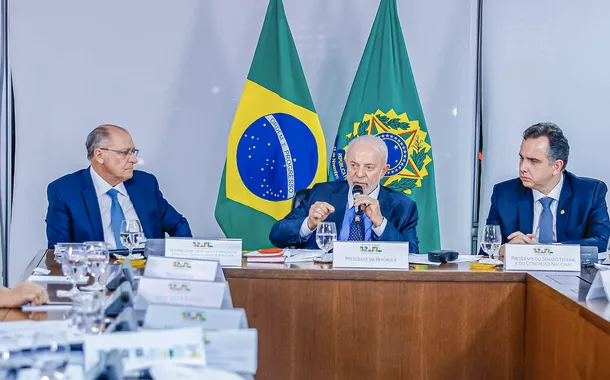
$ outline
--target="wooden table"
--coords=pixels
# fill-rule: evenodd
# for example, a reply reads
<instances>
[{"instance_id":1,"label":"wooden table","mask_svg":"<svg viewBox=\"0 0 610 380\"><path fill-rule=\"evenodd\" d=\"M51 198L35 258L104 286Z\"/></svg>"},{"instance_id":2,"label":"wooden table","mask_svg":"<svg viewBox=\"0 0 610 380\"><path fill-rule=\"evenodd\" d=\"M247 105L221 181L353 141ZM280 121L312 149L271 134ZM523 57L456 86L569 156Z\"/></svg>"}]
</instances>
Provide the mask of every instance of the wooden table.
<instances>
[{"instance_id":1,"label":"wooden table","mask_svg":"<svg viewBox=\"0 0 610 380\"><path fill-rule=\"evenodd\" d=\"M445 264L441 266L412 265L410 271L343 270L308 264L254 266L245 264L240 268L225 268L224 272L230 285L234 306L246 309L249 325L259 331L259 368L256 379L572 379L610 379L610 303L604 301L584 302L590 283L572 273L525 273L497 271L471 271L467 264ZM58 318L42 312L36 315L15 310L0 309L0 320ZM60 269L50 254L40 257L40 264L58 274ZM57 286L49 286L50 295L54 299Z\"/></svg>"}]
</instances>

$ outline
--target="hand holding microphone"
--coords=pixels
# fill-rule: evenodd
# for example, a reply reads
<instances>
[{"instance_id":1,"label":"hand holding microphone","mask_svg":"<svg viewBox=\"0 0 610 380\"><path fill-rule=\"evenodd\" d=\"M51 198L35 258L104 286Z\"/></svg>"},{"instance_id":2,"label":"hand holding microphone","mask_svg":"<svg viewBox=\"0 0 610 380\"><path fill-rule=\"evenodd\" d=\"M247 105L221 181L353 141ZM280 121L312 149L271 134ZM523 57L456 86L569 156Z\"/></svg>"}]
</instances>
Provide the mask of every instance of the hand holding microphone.
<instances>
[{"instance_id":1,"label":"hand holding microphone","mask_svg":"<svg viewBox=\"0 0 610 380\"><path fill-rule=\"evenodd\" d=\"M378 227L383 223L384 217L381 213L379 201L365 194L364 196L362 187L359 185L355 185L352 189L352 195L354 198L354 205L356 208L356 218L361 218L362 210L373 224L375 228Z\"/></svg>"}]
</instances>

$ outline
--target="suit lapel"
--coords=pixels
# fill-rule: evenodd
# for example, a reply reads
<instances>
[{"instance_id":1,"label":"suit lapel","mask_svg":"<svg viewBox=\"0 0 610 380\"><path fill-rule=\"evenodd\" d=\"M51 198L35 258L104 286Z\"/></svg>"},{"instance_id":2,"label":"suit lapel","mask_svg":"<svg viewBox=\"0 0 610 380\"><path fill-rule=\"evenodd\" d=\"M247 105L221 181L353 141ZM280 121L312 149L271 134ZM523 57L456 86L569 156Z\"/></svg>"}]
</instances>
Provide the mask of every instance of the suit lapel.
<instances>
[{"instance_id":1,"label":"suit lapel","mask_svg":"<svg viewBox=\"0 0 610 380\"><path fill-rule=\"evenodd\" d=\"M380 190L378 198L380 205L381 214L388 220L388 224L390 221L390 217L392 213L392 199L390 196L389 192L382 186Z\"/></svg>"},{"instance_id":2,"label":"suit lapel","mask_svg":"<svg viewBox=\"0 0 610 380\"><path fill-rule=\"evenodd\" d=\"M329 216L328 220L334 222L336 226L337 230L337 234L340 234L344 217L345 216L348 192L349 187L345 181L338 186L337 185L334 191L330 194L329 199L329 203L335 206L335 212Z\"/></svg>"},{"instance_id":3,"label":"suit lapel","mask_svg":"<svg viewBox=\"0 0 610 380\"><path fill-rule=\"evenodd\" d=\"M568 217L569 217L571 206L570 198L571 196L571 189L570 182L567 175L564 175L564 180L558 203L556 219L556 231L557 241L560 242L565 240L564 235Z\"/></svg>"},{"instance_id":4,"label":"suit lapel","mask_svg":"<svg viewBox=\"0 0 610 380\"><path fill-rule=\"evenodd\" d=\"M82 187L81 191L85 203L95 239L95 240L104 241L104 236L101 218L100 208L92 178L91 179L90 169L83 171L83 176L81 182Z\"/></svg>"},{"instance_id":5,"label":"suit lapel","mask_svg":"<svg viewBox=\"0 0 610 380\"><path fill-rule=\"evenodd\" d=\"M525 187L521 185L522 190L520 196L518 204L518 217L519 223L518 230L521 232L526 234L533 233L533 222L534 212L533 197L531 189ZM509 234L507 230L506 235Z\"/></svg>"},{"instance_id":6,"label":"suit lapel","mask_svg":"<svg viewBox=\"0 0 610 380\"><path fill-rule=\"evenodd\" d=\"M147 205L143 197L140 193L139 187L135 183L133 178L124 182L125 187L129 195L130 200L132 203L143 228L145 236L149 237L153 237L151 226L149 222L148 214L147 209Z\"/></svg>"}]
</instances>

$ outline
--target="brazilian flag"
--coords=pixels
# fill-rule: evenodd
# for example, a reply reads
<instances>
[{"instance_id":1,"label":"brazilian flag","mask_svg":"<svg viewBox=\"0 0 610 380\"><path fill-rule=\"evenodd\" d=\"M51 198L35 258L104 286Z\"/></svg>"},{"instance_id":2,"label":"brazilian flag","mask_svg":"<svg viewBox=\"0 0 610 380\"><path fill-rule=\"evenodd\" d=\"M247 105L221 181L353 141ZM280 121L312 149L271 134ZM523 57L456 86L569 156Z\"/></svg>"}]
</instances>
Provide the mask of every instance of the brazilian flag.
<instances>
[{"instance_id":1,"label":"brazilian flag","mask_svg":"<svg viewBox=\"0 0 610 380\"><path fill-rule=\"evenodd\" d=\"M316 183L326 181L326 157L324 136L305 78L294 42L286 18L282 0L270 0L262 29L252 63L230 132L226 162L220 186L215 212L216 220L227 237L243 239L243 249L250 250L272 246L268 238L269 233L274 223L285 216L291 210L291 199L298 190L312 187Z\"/></svg>"},{"instance_id":2,"label":"brazilian flag","mask_svg":"<svg viewBox=\"0 0 610 380\"><path fill-rule=\"evenodd\" d=\"M350 141L360 136L369 134L379 136L388 146L388 163L390 168L382 181L383 185L400 192L414 200L417 205L419 216L417 231L420 242L419 251L423 253L440 248L440 238L431 140L429 135L411 67L397 11L396 0L381 0L380 5L365 48L340 122L331 160L329 176L333 179L345 179L347 172L345 159L346 148Z\"/></svg>"}]
</instances>

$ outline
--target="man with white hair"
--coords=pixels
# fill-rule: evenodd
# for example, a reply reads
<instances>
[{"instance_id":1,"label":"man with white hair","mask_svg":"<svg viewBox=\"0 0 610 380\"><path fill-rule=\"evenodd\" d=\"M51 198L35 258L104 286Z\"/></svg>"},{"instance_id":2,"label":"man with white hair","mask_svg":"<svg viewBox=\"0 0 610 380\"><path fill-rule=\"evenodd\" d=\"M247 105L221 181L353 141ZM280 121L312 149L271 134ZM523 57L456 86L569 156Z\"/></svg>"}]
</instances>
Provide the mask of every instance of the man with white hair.
<instances>
[{"instance_id":1,"label":"man with white hair","mask_svg":"<svg viewBox=\"0 0 610 380\"><path fill-rule=\"evenodd\" d=\"M46 217L48 248L52 249L59 242L105 241L111 249L124 247L120 239L121 222L126 219L139 220L146 238L164 238L166 233L171 236L184 237L191 237L191 230L187 220L170 205L161 193L157 179L151 174L134 169L139 151L135 146L130 134L127 130L116 125L102 124L89 133L85 144L91 165L87 168L64 176L50 183L48 187L48 209Z\"/></svg>"},{"instance_id":2,"label":"man with white hair","mask_svg":"<svg viewBox=\"0 0 610 380\"><path fill-rule=\"evenodd\" d=\"M315 234L317 226L324 221L333 221L337 226L338 240L371 241L399 241L408 242L410 253L418 253L418 241L416 230L418 219L416 204L403 194L382 186L380 182L390 167L387 163L388 152L386 144L380 138L370 135L365 135L352 140L347 149L346 161L348 168L347 181L335 181L317 184L311 189L305 199L283 219L277 222L273 227L270 234L270 241L277 247L295 246L299 248L317 248ZM352 191L355 185L362 186L363 193L353 198ZM358 209L362 211L362 216L357 217Z\"/></svg>"}]
</instances>

